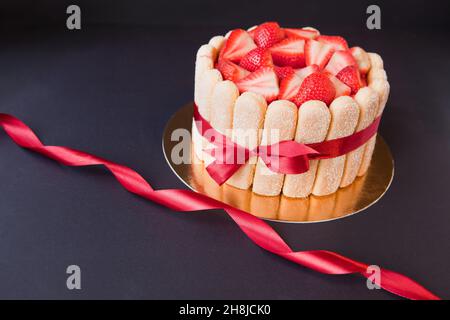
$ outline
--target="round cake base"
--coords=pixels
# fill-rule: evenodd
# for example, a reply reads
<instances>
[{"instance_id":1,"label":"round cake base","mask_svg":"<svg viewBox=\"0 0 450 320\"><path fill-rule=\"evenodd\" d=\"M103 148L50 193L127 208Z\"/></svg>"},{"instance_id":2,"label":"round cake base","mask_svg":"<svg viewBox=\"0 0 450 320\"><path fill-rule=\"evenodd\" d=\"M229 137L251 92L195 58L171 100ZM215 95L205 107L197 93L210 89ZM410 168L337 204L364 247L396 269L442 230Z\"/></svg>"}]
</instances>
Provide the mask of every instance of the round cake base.
<instances>
[{"instance_id":1,"label":"round cake base","mask_svg":"<svg viewBox=\"0 0 450 320\"><path fill-rule=\"evenodd\" d=\"M184 159L192 159L186 163L176 164L171 157L172 149L181 142L178 134L172 139L173 132L177 129L185 129L184 133L191 132L193 109L193 103L189 103L177 111L168 122L164 130L162 144L165 157L169 165L174 172L189 188L264 219L279 222L304 223L328 221L349 216L362 211L377 202L385 193L391 184L394 174L394 162L388 146L381 136L377 136L376 146L368 172L363 176L357 178L349 187L341 188L334 194L320 197L311 195L307 198L290 198L282 195L273 197L260 196L249 190L243 190L235 188L226 184L219 186L208 174L203 163L194 160L195 154L191 150L191 143L183 142Z\"/></svg>"}]
</instances>

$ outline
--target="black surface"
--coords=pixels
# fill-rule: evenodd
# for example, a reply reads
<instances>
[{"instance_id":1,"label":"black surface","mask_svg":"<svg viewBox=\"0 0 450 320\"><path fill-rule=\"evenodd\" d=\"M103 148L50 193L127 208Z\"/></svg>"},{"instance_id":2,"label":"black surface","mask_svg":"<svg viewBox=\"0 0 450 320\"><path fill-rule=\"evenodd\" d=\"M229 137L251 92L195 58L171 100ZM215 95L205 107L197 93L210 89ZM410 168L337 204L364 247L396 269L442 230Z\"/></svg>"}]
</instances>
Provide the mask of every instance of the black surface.
<instances>
[{"instance_id":1,"label":"black surface","mask_svg":"<svg viewBox=\"0 0 450 320\"><path fill-rule=\"evenodd\" d=\"M329 276L316 273L267 253L257 247L221 212L179 214L140 199L124 191L105 170L97 168L79 169L67 168L17 147L1 132L0 144L0 298L143 298L308 299L333 298L396 299L392 294L367 289L363 278L355 276ZM242 14L233 20L226 16L214 23L208 19L203 25L187 18L178 23L127 25L127 20L145 22L146 11L152 17L157 16L154 10L133 10L139 19L124 6L123 20L109 25L100 25L121 15L107 14L98 19L91 16L92 25L85 24L80 32L69 32L63 25L23 27L19 19L9 18L9 25L4 22L0 35L0 112L11 113L29 124L47 144L69 146L91 152L134 168L158 188L183 187L166 164L161 149L161 138L164 125L173 112L193 98L193 64L196 49L212 35L220 34L237 25L247 26L270 18L270 9L253 10L248 4ZM380 53L384 58L392 90L380 131L392 149L396 163L396 174L391 188L381 201L361 214L332 222L302 225L271 223L295 250L329 249L368 263L377 264L410 276L444 298L450 298L450 256L449 217L450 201L448 195L450 148L449 98L450 46L445 27L430 28L444 23L437 9L436 20L430 20L428 7L413 26L408 18L421 11L415 7L382 11L387 20L396 23L377 31L365 30L364 11L350 6L341 9L351 16L357 9L362 21L347 24L326 20L313 7L305 19L288 11L283 17L277 8L273 19L316 25L323 33L341 33L349 42ZM66 267L71 264L81 265L82 273L82 291L66 290ZM167 10L162 10L159 20L172 19ZM332 10L317 5L326 17L332 16ZM28 18L27 23L41 24L41 20ZM35 17L31 12L17 10L26 16ZM40 6L35 12L48 12ZM202 12L213 12L211 6Z\"/></svg>"}]
</instances>

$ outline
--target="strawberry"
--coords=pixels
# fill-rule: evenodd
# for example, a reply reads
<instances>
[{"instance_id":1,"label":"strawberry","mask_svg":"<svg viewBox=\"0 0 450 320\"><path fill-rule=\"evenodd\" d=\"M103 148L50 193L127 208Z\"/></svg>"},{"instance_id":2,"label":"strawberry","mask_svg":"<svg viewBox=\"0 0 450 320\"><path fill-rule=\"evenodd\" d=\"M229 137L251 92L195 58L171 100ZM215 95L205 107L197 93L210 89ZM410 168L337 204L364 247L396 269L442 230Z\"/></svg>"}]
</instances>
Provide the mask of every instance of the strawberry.
<instances>
[{"instance_id":1,"label":"strawberry","mask_svg":"<svg viewBox=\"0 0 450 320\"><path fill-rule=\"evenodd\" d=\"M276 43L280 41L285 37L283 29L275 22L267 22L258 26L255 31L254 36L254 41L259 47L268 48L272 46Z\"/></svg>"},{"instance_id":2,"label":"strawberry","mask_svg":"<svg viewBox=\"0 0 450 320\"><path fill-rule=\"evenodd\" d=\"M325 70L333 75L335 75L338 73L344 68L351 65L356 65L356 61L352 55L349 51L344 51L340 50L335 52L334 52L331 58L325 68Z\"/></svg>"},{"instance_id":3,"label":"strawberry","mask_svg":"<svg viewBox=\"0 0 450 320\"><path fill-rule=\"evenodd\" d=\"M314 64L318 65L320 69L323 69L328 62L332 55L334 51L333 47L330 45L313 40L307 40L305 46L305 57L306 65L310 65Z\"/></svg>"},{"instance_id":4,"label":"strawberry","mask_svg":"<svg viewBox=\"0 0 450 320\"><path fill-rule=\"evenodd\" d=\"M236 81L241 79L247 76L250 72L230 61L224 59L220 59L217 65L217 68L221 73L224 79L227 80Z\"/></svg>"},{"instance_id":5,"label":"strawberry","mask_svg":"<svg viewBox=\"0 0 450 320\"><path fill-rule=\"evenodd\" d=\"M251 38L254 39L255 33L258 26L254 26L250 28L247 31Z\"/></svg>"},{"instance_id":6,"label":"strawberry","mask_svg":"<svg viewBox=\"0 0 450 320\"><path fill-rule=\"evenodd\" d=\"M306 77L302 83L298 92L294 98L294 103L299 107L305 102L311 100L318 100L322 101L328 105L335 99L336 91L332 83L326 75L320 72L316 72Z\"/></svg>"},{"instance_id":7,"label":"strawberry","mask_svg":"<svg viewBox=\"0 0 450 320\"><path fill-rule=\"evenodd\" d=\"M272 57L270 51L264 48L261 48L257 47L246 54L241 60L239 64L242 67L250 71L255 71L261 67L266 66L273 66L273 65Z\"/></svg>"},{"instance_id":8,"label":"strawberry","mask_svg":"<svg viewBox=\"0 0 450 320\"><path fill-rule=\"evenodd\" d=\"M298 93L300 87L304 79L311 74L319 71L318 65L312 65L303 68L294 70L295 77L289 76L282 80L280 87L280 92L279 97L280 99L293 100L294 96Z\"/></svg>"},{"instance_id":9,"label":"strawberry","mask_svg":"<svg viewBox=\"0 0 450 320\"><path fill-rule=\"evenodd\" d=\"M308 76L313 73L320 71L318 66L314 64L313 65L305 67L300 69L296 69L295 72L298 77L301 78L302 81Z\"/></svg>"},{"instance_id":10,"label":"strawberry","mask_svg":"<svg viewBox=\"0 0 450 320\"><path fill-rule=\"evenodd\" d=\"M282 67L274 66L274 70L276 74L280 81L281 80L285 78L290 75L295 73L295 71L292 67L286 66L287 67Z\"/></svg>"},{"instance_id":11,"label":"strawberry","mask_svg":"<svg viewBox=\"0 0 450 320\"><path fill-rule=\"evenodd\" d=\"M335 88L336 92L336 97L342 96L344 95L349 96L351 93L351 88L331 74L327 74L328 77L333 84Z\"/></svg>"},{"instance_id":12,"label":"strawberry","mask_svg":"<svg viewBox=\"0 0 450 320\"><path fill-rule=\"evenodd\" d=\"M252 73L240 80L235 82L240 92L244 92L248 91L260 94L269 102L270 102L276 99L279 93L278 80L273 68L269 67L263 67Z\"/></svg>"},{"instance_id":13,"label":"strawberry","mask_svg":"<svg viewBox=\"0 0 450 320\"><path fill-rule=\"evenodd\" d=\"M330 45L336 50L348 50L349 48L346 40L343 38L339 36L335 36L319 35L316 40L320 42L325 43Z\"/></svg>"},{"instance_id":14,"label":"strawberry","mask_svg":"<svg viewBox=\"0 0 450 320\"><path fill-rule=\"evenodd\" d=\"M276 44L271 47L270 50L274 63L279 66L290 66L294 68L298 68L306 66L305 65L304 50L305 40L298 38L287 38Z\"/></svg>"},{"instance_id":15,"label":"strawberry","mask_svg":"<svg viewBox=\"0 0 450 320\"><path fill-rule=\"evenodd\" d=\"M359 90L361 83L361 81L358 69L356 66L347 66L339 72L336 76L336 78L337 78L351 88L351 93L354 94Z\"/></svg>"},{"instance_id":16,"label":"strawberry","mask_svg":"<svg viewBox=\"0 0 450 320\"><path fill-rule=\"evenodd\" d=\"M320 35L319 31L313 29L309 29L301 28L303 29L289 28L284 28L285 33L287 37L295 37L303 39L314 39Z\"/></svg>"},{"instance_id":17,"label":"strawberry","mask_svg":"<svg viewBox=\"0 0 450 320\"><path fill-rule=\"evenodd\" d=\"M250 51L256 47L255 43L247 32L241 29L234 29L230 34L220 54L220 58L226 59L234 62L238 62Z\"/></svg>"},{"instance_id":18,"label":"strawberry","mask_svg":"<svg viewBox=\"0 0 450 320\"><path fill-rule=\"evenodd\" d=\"M300 87L303 80L294 73L292 73L282 80L280 84L280 91L278 97L278 99L289 100L293 100L293 99L296 95L298 92Z\"/></svg>"}]
</instances>

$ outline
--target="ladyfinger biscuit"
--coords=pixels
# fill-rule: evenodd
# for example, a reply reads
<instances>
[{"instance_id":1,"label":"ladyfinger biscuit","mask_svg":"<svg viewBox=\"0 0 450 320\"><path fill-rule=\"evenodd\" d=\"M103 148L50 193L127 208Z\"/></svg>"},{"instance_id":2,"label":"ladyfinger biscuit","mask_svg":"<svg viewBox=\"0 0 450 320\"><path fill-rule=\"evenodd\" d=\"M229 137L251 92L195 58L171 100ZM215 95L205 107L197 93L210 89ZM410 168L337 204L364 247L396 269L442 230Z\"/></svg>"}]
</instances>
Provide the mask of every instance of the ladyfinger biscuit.
<instances>
[{"instance_id":1,"label":"ladyfinger biscuit","mask_svg":"<svg viewBox=\"0 0 450 320\"><path fill-rule=\"evenodd\" d=\"M249 92L245 92L238 97L234 106L233 121L232 140L238 144L251 150L255 148L259 145L261 137L261 130L263 126L267 105L266 101L261 95ZM226 183L240 189L247 189L251 186L253 179L257 157L253 156L243 165L228 179Z\"/></svg>"},{"instance_id":2,"label":"ladyfinger biscuit","mask_svg":"<svg viewBox=\"0 0 450 320\"><path fill-rule=\"evenodd\" d=\"M358 67L358 68L361 72L366 73L370 70L371 66L370 58L368 54L365 50L360 47L353 47L349 50L357 63Z\"/></svg>"},{"instance_id":3,"label":"ladyfinger biscuit","mask_svg":"<svg viewBox=\"0 0 450 320\"><path fill-rule=\"evenodd\" d=\"M206 70L199 78L196 84L195 95L194 99L197 106L200 114L208 121L210 120L210 113L212 97L213 91L216 84L222 81L222 77L219 71L215 69L210 70ZM208 163L212 160L213 157L202 151L208 147L208 142L198 131L194 121L193 120L192 134L192 138L195 152L198 158Z\"/></svg>"},{"instance_id":4,"label":"ladyfinger biscuit","mask_svg":"<svg viewBox=\"0 0 450 320\"><path fill-rule=\"evenodd\" d=\"M207 57L214 61L216 60L218 51L216 47L213 44L209 43L201 46L200 47L197 52L196 57L196 58L203 57Z\"/></svg>"},{"instance_id":5,"label":"ladyfinger biscuit","mask_svg":"<svg viewBox=\"0 0 450 320\"><path fill-rule=\"evenodd\" d=\"M215 59L217 55L217 51L212 45L206 44L201 46L198 50L196 55L195 72L195 90L197 85L198 80L200 77L206 70L210 70L214 68L214 65Z\"/></svg>"},{"instance_id":6,"label":"ladyfinger biscuit","mask_svg":"<svg viewBox=\"0 0 450 320\"><path fill-rule=\"evenodd\" d=\"M389 94L390 86L387 80L381 79L377 79L370 83L369 84L369 88L376 92L378 97L378 106L377 110L376 117L381 116L384 110ZM376 142L376 134L366 143L362 162L358 172L358 176L364 175L367 171L369 167L372 157Z\"/></svg>"},{"instance_id":7,"label":"ladyfinger biscuit","mask_svg":"<svg viewBox=\"0 0 450 320\"><path fill-rule=\"evenodd\" d=\"M358 122L359 112L358 104L349 96L342 96L335 99L331 104L329 108L331 113L331 122L326 141L329 140L343 137L351 135L354 131ZM343 173L345 164L345 155L333 158L320 160L312 193L318 196L328 195L335 192L339 187Z\"/></svg>"},{"instance_id":8,"label":"ladyfinger biscuit","mask_svg":"<svg viewBox=\"0 0 450 320\"><path fill-rule=\"evenodd\" d=\"M368 87L364 87L358 91L354 98L359 106L359 120L355 131L358 132L368 127L374 120L378 107L378 97L377 93ZM365 148L365 144L352 151L347 154L343 176L339 187L345 187L349 185L353 182L357 175L362 162Z\"/></svg>"},{"instance_id":9,"label":"ladyfinger biscuit","mask_svg":"<svg viewBox=\"0 0 450 320\"><path fill-rule=\"evenodd\" d=\"M250 200L250 212L255 215L261 218L268 219L277 219L278 215L278 212L280 201L279 197L266 197L253 193L252 194Z\"/></svg>"},{"instance_id":10,"label":"ladyfinger biscuit","mask_svg":"<svg viewBox=\"0 0 450 320\"><path fill-rule=\"evenodd\" d=\"M228 80L217 83L213 90L211 102L211 111L210 115L211 117L210 122L213 128L223 134L230 135L232 126L234 105L235 105L236 100L239 96L239 91L236 85L231 81Z\"/></svg>"},{"instance_id":11,"label":"ladyfinger biscuit","mask_svg":"<svg viewBox=\"0 0 450 320\"><path fill-rule=\"evenodd\" d=\"M283 196L280 196L280 202L279 209L277 218L280 220L291 221L307 221L308 215L309 201L309 197L299 199L295 199ZM269 198L275 198L274 196Z\"/></svg>"},{"instance_id":12,"label":"ladyfinger biscuit","mask_svg":"<svg viewBox=\"0 0 450 320\"><path fill-rule=\"evenodd\" d=\"M378 93L379 99L379 107L377 111L378 116L382 114L386 105L389 96L390 90L390 85L388 81L384 79L376 79L371 82L369 82L369 87L371 88Z\"/></svg>"},{"instance_id":13,"label":"ladyfinger biscuit","mask_svg":"<svg viewBox=\"0 0 450 320\"><path fill-rule=\"evenodd\" d=\"M331 118L328 108L324 102L317 100L311 100L302 104L298 112L298 119L295 137L295 141L303 144L322 142L326 138ZM283 189L283 194L288 197L296 197L294 198L306 197L310 194L314 183L318 162L318 160L311 160L309 171L301 174L286 174Z\"/></svg>"},{"instance_id":14,"label":"ladyfinger biscuit","mask_svg":"<svg viewBox=\"0 0 450 320\"><path fill-rule=\"evenodd\" d=\"M204 165L207 166L214 161L214 157L208 153L203 151L206 149L210 146L209 142L206 138L202 136L198 130L197 126L194 119L193 120L191 133L192 137L192 147L194 151L195 157L193 164L198 164L198 160L200 160L200 162L204 162Z\"/></svg>"},{"instance_id":15,"label":"ladyfinger biscuit","mask_svg":"<svg viewBox=\"0 0 450 320\"><path fill-rule=\"evenodd\" d=\"M219 53L221 50L224 44L225 40L226 40L224 36L215 36L211 38L208 44L213 46L215 48L217 53Z\"/></svg>"},{"instance_id":16,"label":"ladyfinger biscuit","mask_svg":"<svg viewBox=\"0 0 450 320\"><path fill-rule=\"evenodd\" d=\"M368 53L371 65L371 68L382 69L384 69L384 64L382 59L381 56L376 53L370 53L370 52Z\"/></svg>"},{"instance_id":17,"label":"ladyfinger biscuit","mask_svg":"<svg viewBox=\"0 0 450 320\"><path fill-rule=\"evenodd\" d=\"M367 75L367 79L368 83L370 83L377 79L382 79L387 80L387 75L385 70L383 69L375 68L371 68L368 74Z\"/></svg>"},{"instance_id":18,"label":"ladyfinger biscuit","mask_svg":"<svg viewBox=\"0 0 450 320\"><path fill-rule=\"evenodd\" d=\"M264 127L262 135L261 145L269 145L286 140L291 140L294 138L297 119L297 109L296 105L289 101L285 100L277 100L270 104L266 113L264 123ZM280 194L283 184L284 174L276 173L270 170L259 157L257 164L253 184L253 192L261 195L270 196L275 196Z\"/></svg>"},{"instance_id":19,"label":"ladyfinger biscuit","mask_svg":"<svg viewBox=\"0 0 450 320\"><path fill-rule=\"evenodd\" d=\"M309 198L308 216L308 221L320 221L332 219L334 214L334 210L336 202L336 193L335 193L319 197L312 194Z\"/></svg>"},{"instance_id":20,"label":"ladyfinger biscuit","mask_svg":"<svg viewBox=\"0 0 450 320\"><path fill-rule=\"evenodd\" d=\"M208 121L210 120L210 110L213 90L217 83L222 82L222 76L220 72L216 69L210 69L212 70L207 70L201 74L198 80L198 84L196 84L196 88L194 100L198 108L200 114Z\"/></svg>"}]
</instances>

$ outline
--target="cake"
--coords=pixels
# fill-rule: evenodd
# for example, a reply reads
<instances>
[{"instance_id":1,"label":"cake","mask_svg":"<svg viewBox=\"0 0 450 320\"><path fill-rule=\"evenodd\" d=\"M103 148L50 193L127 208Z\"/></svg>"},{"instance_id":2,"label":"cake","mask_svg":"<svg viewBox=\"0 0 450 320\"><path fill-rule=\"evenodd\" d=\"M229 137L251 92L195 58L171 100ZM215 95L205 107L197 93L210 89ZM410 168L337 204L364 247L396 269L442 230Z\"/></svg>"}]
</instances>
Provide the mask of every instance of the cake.
<instances>
[{"instance_id":1,"label":"cake","mask_svg":"<svg viewBox=\"0 0 450 320\"><path fill-rule=\"evenodd\" d=\"M222 36L215 36L199 48L196 57L194 102L199 114L217 131L230 138L233 142L250 150L289 139L304 144L312 144L348 136L365 129L381 116L387 101L390 88L380 55L367 52L359 47L349 47L346 40L339 36L321 35L318 30L310 27L300 28L281 28L277 22L267 22L247 30L235 29ZM288 197L301 198L311 195L324 196L350 185L357 177L365 174L369 167L374 149L376 136L372 136L367 142L347 154L328 159L310 160L308 171L300 174L284 174L270 170L258 155L253 155L224 183L240 189L248 189L262 196L277 196L281 194ZM192 133L193 149L196 156L207 165L215 159L208 150L210 143L198 130L197 123L193 121Z\"/></svg>"}]
</instances>

